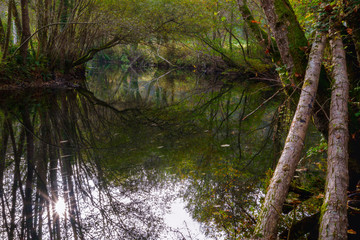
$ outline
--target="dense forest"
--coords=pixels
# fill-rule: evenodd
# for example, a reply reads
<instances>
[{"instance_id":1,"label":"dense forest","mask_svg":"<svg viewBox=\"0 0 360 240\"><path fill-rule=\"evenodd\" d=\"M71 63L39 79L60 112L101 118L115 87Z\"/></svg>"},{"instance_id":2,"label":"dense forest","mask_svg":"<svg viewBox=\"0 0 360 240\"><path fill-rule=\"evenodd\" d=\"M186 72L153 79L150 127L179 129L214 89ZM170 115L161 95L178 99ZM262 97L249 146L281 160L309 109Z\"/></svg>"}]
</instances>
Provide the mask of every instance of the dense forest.
<instances>
[{"instance_id":1,"label":"dense forest","mask_svg":"<svg viewBox=\"0 0 360 240\"><path fill-rule=\"evenodd\" d=\"M61 239L62 230L55 213L50 214L49 202L56 202L58 196L56 171L52 171L57 165L57 155L71 156L74 149L65 141L61 141L64 134L93 146L96 141L86 119L91 118L92 107L87 105L88 100L102 107L108 105L86 90L85 72L89 72L89 62L95 59L102 63L114 59L119 63L138 69L181 69L200 74L220 74L224 76L232 76L230 82L240 82L244 76L255 83L264 83L274 89L274 94L264 101L259 102L255 112L270 102L277 95L282 95L283 101L276 110L277 120L273 122L274 135L272 141L278 145L273 151L276 161L264 182L264 198L252 224L251 231L232 238L276 239L280 236L287 239L349 239L360 230L354 223L359 220L360 204L360 83L360 0L317 1L275 0L141 0L1 0L0 5L0 90L37 88L46 89L64 87L81 89L80 95L56 94L58 105L50 105L57 113L52 115L44 111L35 116L25 101L20 115L12 113L11 105L2 101L0 160L0 197L2 201L3 216L8 214L11 223L4 222L8 239L41 239L43 224L40 215L48 211L50 234L51 239ZM323 180L323 186L315 190L294 179L299 171L298 165L304 158L304 147L308 126L313 124L323 139L313 151L319 153L326 152L326 174L317 176ZM78 155L76 159L66 158L61 166L67 199L70 207L70 223L75 238L84 239L82 230L78 225L79 218L72 176L74 169L81 169L80 165L83 156ZM295 215L298 207L310 199L319 198L322 202L312 214L304 215L284 227L284 216ZM12 190L5 194L4 186L7 179L4 174L13 164L15 177ZM23 200L21 231L16 233L16 198ZM102 163L95 157L92 167L99 175L103 174ZM39 145L48 143L47 147L34 146L36 131L45 141L40 141ZM238 128L253 113L243 114L238 116ZM203 104L204 110L217 99L221 99L223 93ZM71 113L80 114L79 128ZM122 116L123 111L110 106L109 109ZM89 136L82 136L77 129L83 127ZM15 130L15 120L20 120L22 128ZM12 204L3 196L12 194ZM8 160L7 153L13 151L13 159ZM233 112L245 101L242 94L240 102ZM36 198L36 207L31 206L32 198ZM291 199L292 194L298 194L298 200ZM42 126L34 129L35 121ZM104 119L112 114L103 114ZM151 223L152 215L146 220Z\"/></svg>"}]
</instances>

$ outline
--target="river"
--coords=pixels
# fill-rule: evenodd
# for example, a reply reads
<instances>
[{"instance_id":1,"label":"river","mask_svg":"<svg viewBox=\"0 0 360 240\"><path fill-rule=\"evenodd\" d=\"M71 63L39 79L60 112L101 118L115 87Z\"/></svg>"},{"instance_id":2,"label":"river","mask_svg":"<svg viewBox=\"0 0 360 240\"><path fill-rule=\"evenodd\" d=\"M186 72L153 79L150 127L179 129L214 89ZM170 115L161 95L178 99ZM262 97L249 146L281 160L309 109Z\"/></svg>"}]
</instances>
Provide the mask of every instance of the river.
<instances>
[{"instance_id":1,"label":"river","mask_svg":"<svg viewBox=\"0 0 360 240\"><path fill-rule=\"evenodd\" d=\"M175 70L168 71L153 69L144 71L125 69L115 65L98 65L94 63L89 66L86 82L76 89L28 89L24 91L3 91L1 97L1 153L0 176L3 180L1 230L0 235L1 239L19 239L27 235L34 239L237 239L248 237L253 230L268 176L278 157L279 143L284 136L275 132L279 106L283 105L283 97L273 95L278 88L265 83L255 82L248 79L233 79L194 72ZM262 106L268 98L272 99Z\"/></svg>"}]
</instances>

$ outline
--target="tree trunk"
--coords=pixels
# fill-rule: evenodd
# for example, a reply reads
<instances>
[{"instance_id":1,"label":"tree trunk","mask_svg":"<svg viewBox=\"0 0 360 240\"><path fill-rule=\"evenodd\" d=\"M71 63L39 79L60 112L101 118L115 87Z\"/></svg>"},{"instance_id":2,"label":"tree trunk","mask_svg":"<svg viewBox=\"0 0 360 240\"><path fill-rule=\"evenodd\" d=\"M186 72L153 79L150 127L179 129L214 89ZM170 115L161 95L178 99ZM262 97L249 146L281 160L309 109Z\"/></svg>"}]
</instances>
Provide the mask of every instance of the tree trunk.
<instances>
[{"instance_id":1,"label":"tree trunk","mask_svg":"<svg viewBox=\"0 0 360 240\"><path fill-rule=\"evenodd\" d=\"M255 238L264 239L276 239L276 228L280 213L282 212L282 207L288 192L290 184L295 172L296 167L300 159L301 152L303 147L306 133L308 125L315 102L315 98L317 89L321 66L322 57L325 44L325 37L319 33L313 44L305 77L305 81L303 85L300 98L297 109L290 128L285 144L284 149L280 158L269 186L258 222L255 231Z\"/></svg>"},{"instance_id":2,"label":"tree trunk","mask_svg":"<svg viewBox=\"0 0 360 240\"><path fill-rule=\"evenodd\" d=\"M0 19L0 47L3 49L4 44L5 40L5 32L1 18Z\"/></svg>"},{"instance_id":3,"label":"tree trunk","mask_svg":"<svg viewBox=\"0 0 360 240\"><path fill-rule=\"evenodd\" d=\"M3 50L3 54L2 58L5 59L7 56L9 46L10 42L11 30L12 26L11 21L12 16L11 12L12 6L12 2L11 0L8 4L8 11L7 28L4 43Z\"/></svg>"},{"instance_id":4,"label":"tree trunk","mask_svg":"<svg viewBox=\"0 0 360 240\"><path fill-rule=\"evenodd\" d=\"M22 24L22 31L21 42L20 53L22 57L23 63L27 63L26 62L28 47L29 38L31 34L30 31L30 23L28 5L28 0L21 0L21 4Z\"/></svg>"},{"instance_id":5,"label":"tree trunk","mask_svg":"<svg viewBox=\"0 0 360 240\"><path fill-rule=\"evenodd\" d=\"M14 17L14 21L16 29L16 33L17 35L16 37L17 41L15 42L18 42L18 40L21 36L22 32L21 20L19 14L19 13L14 0L11 0L13 8L12 6L12 13Z\"/></svg>"},{"instance_id":6,"label":"tree trunk","mask_svg":"<svg viewBox=\"0 0 360 240\"><path fill-rule=\"evenodd\" d=\"M332 63L334 67L333 73L334 81L332 88L329 129L328 148L326 191L324 202L322 208L321 222L319 239L347 239L347 198L348 176L348 142L349 138L348 127L348 110L349 88L349 81L347 75L345 52L340 33L331 28L330 34L331 38L330 43L332 51Z\"/></svg>"},{"instance_id":7,"label":"tree trunk","mask_svg":"<svg viewBox=\"0 0 360 240\"><path fill-rule=\"evenodd\" d=\"M307 62L306 55L303 49L308 46L307 40L296 18L296 16L288 0L261 0L261 5L264 11L270 26L272 32L273 32L280 54L283 63L286 67L291 81L296 82L298 77L301 81L305 73L305 67Z\"/></svg>"},{"instance_id":8,"label":"tree trunk","mask_svg":"<svg viewBox=\"0 0 360 240\"><path fill-rule=\"evenodd\" d=\"M271 54L275 62L280 61L280 57L278 49L276 43L267 32L263 30L255 20L250 10L247 5L247 1L245 0L237 0L237 3L241 14L243 19L248 27L249 27L257 40L264 45ZM247 49L251 49L248 46Z\"/></svg>"},{"instance_id":9,"label":"tree trunk","mask_svg":"<svg viewBox=\"0 0 360 240\"><path fill-rule=\"evenodd\" d=\"M260 28L252 16L250 11L246 5L246 0L238 0L238 4L244 20L251 29L259 41L263 41L267 41L268 46L271 46L269 50L274 62L278 66L282 64L285 66L289 75L288 79L281 79L285 85L291 82L297 84L302 81L306 70L307 60L306 50L308 45L308 43L304 33L300 26L288 0L262 0L261 4L266 16L268 22L275 38L276 42L275 45L269 35L265 40L264 37L268 34L264 31L254 29ZM327 137L328 127L328 116L327 118L328 100L330 98L329 85L329 78L326 73L325 68L322 68L320 75L318 95L316 103L314 106L314 122L318 130Z\"/></svg>"},{"instance_id":10,"label":"tree trunk","mask_svg":"<svg viewBox=\"0 0 360 240\"><path fill-rule=\"evenodd\" d=\"M48 2L45 0L46 1L40 0L38 0L37 3L38 18L37 19L37 28L39 29L49 24L48 19ZM45 54L45 51L47 43L47 32L48 32L47 28L45 28L38 33L38 54L43 55Z\"/></svg>"}]
</instances>

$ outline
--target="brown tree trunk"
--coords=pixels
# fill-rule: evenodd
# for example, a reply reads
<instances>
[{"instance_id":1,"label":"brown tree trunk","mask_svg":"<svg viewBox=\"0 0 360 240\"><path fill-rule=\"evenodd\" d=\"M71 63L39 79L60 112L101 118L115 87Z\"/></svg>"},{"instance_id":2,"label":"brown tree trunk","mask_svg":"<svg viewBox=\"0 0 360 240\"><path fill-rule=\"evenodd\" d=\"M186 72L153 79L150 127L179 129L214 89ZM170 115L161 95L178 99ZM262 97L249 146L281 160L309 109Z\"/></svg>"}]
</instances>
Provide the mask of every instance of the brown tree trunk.
<instances>
[{"instance_id":1,"label":"brown tree trunk","mask_svg":"<svg viewBox=\"0 0 360 240\"><path fill-rule=\"evenodd\" d=\"M276 228L280 213L282 212L282 207L288 192L290 184L295 172L296 167L299 161L304 142L309 121L313 110L318 84L325 41L325 36L319 33L313 44L305 77L305 81L303 85L300 98L295 115L292 122L285 144L283 151L270 183L260 215L257 224L254 235L255 238L264 239L276 239Z\"/></svg>"},{"instance_id":2,"label":"brown tree trunk","mask_svg":"<svg viewBox=\"0 0 360 240\"><path fill-rule=\"evenodd\" d=\"M306 55L302 49L307 46L308 42L296 18L296 16L288 0L261 0L261 5L264 11L272 32L274 35L280 54L283 63L288 71L290 80L296 83L298 77L300 81L305 73L305 67L307 62Z\"/></svg>"},{"instance_id":3,"label":"brown tree trunk","mask_svg":"<svg viewBox=\"0 0 360 240\"><path fill-rule=\"evenodd\" d=\"M11 0L8 4L8 16L7 25L7 29L4 42L3 50L3 54L2 58L5 59L7 56L9 46L10 42L11 30L12 26L11 21L12 16L11 11L13 5Z\"/></svg>"},{"instance_id":4,"label":"brown tree trunk","mask_svg":"<svg viewBox=\"0 0 360 240\"><path fill-rule=\"evenodd\" d=\"M17 38L18 40L21 36L22 30L21 21L18 10L17 8L14 0L11 0L13 8L12 6L12 13L14 17L14 21L16 29Z\"/></svg>"},{"instance_id":5,"label":"brown tree trunk","mask_svg":"<svg viewBox=\"0 0 360 240\"><path fill-rule=\"evenodd\" d=\"M331 28L330 34L331 38L330 43L332 51L332 61L334 68L333 72L334 82L332 88L329 129L328 148L326 191L324 202L322 208L321 222L319 239L347 239L347 199L348 175L348 142L349 138L348 127L348 110L349 88L349 82L347 74L345 53L343 44L340 33Z\"/></svg>"},{"instance_id":6,"label":"brown tree trunk","mask_svg":"<svg viewBox=\"0 0 360 240\"><path fill-rule=\"evenodd\" d=\"M0 19L0 47L3 49L4 44L5 40L5 32L1 18Z\"/></svg>"},{"instance_id":7,"label":"brown tree trunk","mask_svg":"<svg viewBox=\"0 0 360 240\"><path fill-rule=\"evenodd\" d=\"M36 4L37 12L38 12L37 19L37 29L39 29L47 24L45 21L46 12L43 0L38 0ZM43 54L46 44L47 29L44 29L38 33L38 54Z\"/></svg>"},{"instance_id":8,"label":"brown tree trunk","mask_svg":"<svg viewBox=\"0 0 360 240\"><path fill-rule=\"evenodd\" d=\"M264 45L264 46L271 54L275 62L280 61L280 57L278 49L276 43L267 32L263 30L255 20L250 10L247 5L247 1L245 0L237 0L237 3L241 14L243 19L246 24L251 30L257 40ZM247 51L251 48L247 47ZM246 38L248 38L247 35Z\"/></svg>"},{"instance_id":9,"label":"brown tree trunk","mask_svg":"<svg viewBox=\"0 0 360 240\"><path fill-rule=\"evenodd\" d=\"M29 38L31 34L30 31L30 22L28 6L28 0L21 0L21 4L22 24L22 31L21 42L20 53L22 57L23 63L27 63L26 62L28 47Z\"/></svg>"}]
</instances>

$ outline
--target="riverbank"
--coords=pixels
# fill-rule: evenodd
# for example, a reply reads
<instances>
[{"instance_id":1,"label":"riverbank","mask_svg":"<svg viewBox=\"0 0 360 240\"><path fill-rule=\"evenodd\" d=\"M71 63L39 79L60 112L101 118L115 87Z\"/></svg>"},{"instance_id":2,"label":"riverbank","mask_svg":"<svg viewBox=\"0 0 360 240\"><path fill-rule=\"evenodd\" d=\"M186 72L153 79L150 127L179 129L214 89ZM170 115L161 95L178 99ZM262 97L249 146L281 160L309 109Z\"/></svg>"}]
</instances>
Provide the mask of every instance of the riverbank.
<instances>
[{"instance_id":1,"label":"riverbank","mask_svg":"<svg viewBox=\"0 0 360 240\"><path fill-rule=\"evenodd\" d=\"M15 69L12 71L8 69L3 69L0 73L0 90L18 90L32 88L64 89L72 88L76 88L83 85L85 78L85 68L79 67L75 68L68 73L57 72L53 71L43 71L43 69L28 70L22 69Z\"/></svg>"}]
</instances>

